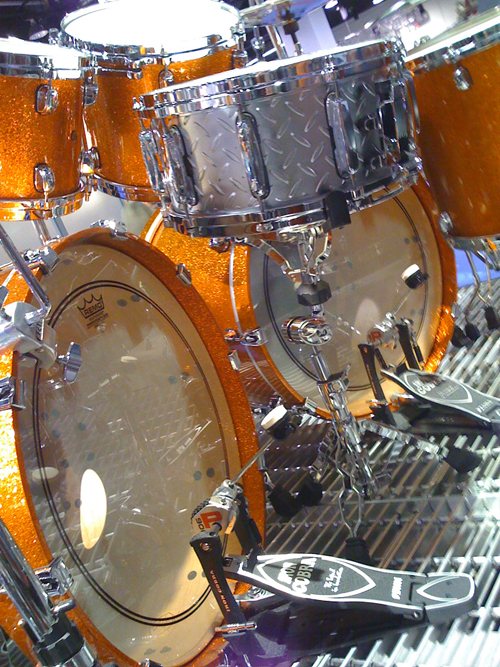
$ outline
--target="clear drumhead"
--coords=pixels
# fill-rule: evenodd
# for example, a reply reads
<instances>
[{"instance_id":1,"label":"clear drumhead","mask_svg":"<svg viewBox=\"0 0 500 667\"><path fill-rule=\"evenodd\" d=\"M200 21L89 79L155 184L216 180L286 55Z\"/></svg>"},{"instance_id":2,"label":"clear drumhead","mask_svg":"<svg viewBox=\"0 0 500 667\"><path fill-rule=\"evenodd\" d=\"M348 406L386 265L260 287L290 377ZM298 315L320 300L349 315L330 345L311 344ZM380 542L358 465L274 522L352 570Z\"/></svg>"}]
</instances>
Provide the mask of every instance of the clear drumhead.
<instances>
[{"instance_id":1,"label":"clear drumhead","mask_svg":"<svg viewBox=\"0 0 500 667\"><path fill-rule=\"evenodd\" d=\"M49 323L54 327L62 354L72 340L81 344L83 364L73 385L63 381L60 369L40 370L21 360L19 374L26 382L30 405L19 415L20 437L27 480L40 525L51 553L64 557L75 578L73 593L86 616L115 647L137 662L149 658L166 666L179 665L193 658L209 642L220 619L197 558L189 544L192 533L190 519L192 510L212 493L219 483L238 469L239 457L234 427L224 390L208 351L192 321L168 288L145 267L129 256L125 239L122 251L84 241L66 247L54 272L41 280L53 305Z\"/></svg>"},{"instance_id":2,"label":"clear drumhead","mask_svg":"<svg viewBox=\"0 0 500 667\"><path fill-rule=\"evenodd\" d=\"M412 189L383 203L352 215L350 225L332 231L332 248L330 256L323 265L323 278L331 285L332 297L325 305L326 318L333 330L333 339L321 348L333 374L342 371L350 364L348 400L352 411L357 414L367 414L367 401L373 398L358 345L367 341L368 329L382 321L387 313L392 312L407 298L397 315L412 318L424 356L428 356L433 344L441 309L443 284L438 247L430 222ZM309 317L310 311L298 304L292 283L284 275L277 264L259 251L252 249L250 260L251 295L257 321L267 339L266 348L277 370L288 385L303 397L308 397L324 408L310 361L308 347L287 342L281 332L281 324L289 318L301 315ZM401 273L414 263L430 276L426 284L411 292L401 278ZM404 359L399 344L395 350L383 348L382 352L387 362L397 364Z\"/></svg>"},{"instance_id":3,"label":"clear drumhead","mask_svg":"<svg viewBox=\"0 0 500 667\"><path fill-rule=\"evenodd\" d=\"M144 0L138 3L133 0L114 0L114 1L84 9L68 15L62 22L62 33L80 42L80 46L86 45L90 51L107 52L113 53L113 47L142 47L155 53L168 55L207 49L207 36L218 35L223 41L230 41L232 37L232 30L238 22L238 13L233 7L217 0L184 0L180 3L173 0Z\"/></svg>"}]
</instances>

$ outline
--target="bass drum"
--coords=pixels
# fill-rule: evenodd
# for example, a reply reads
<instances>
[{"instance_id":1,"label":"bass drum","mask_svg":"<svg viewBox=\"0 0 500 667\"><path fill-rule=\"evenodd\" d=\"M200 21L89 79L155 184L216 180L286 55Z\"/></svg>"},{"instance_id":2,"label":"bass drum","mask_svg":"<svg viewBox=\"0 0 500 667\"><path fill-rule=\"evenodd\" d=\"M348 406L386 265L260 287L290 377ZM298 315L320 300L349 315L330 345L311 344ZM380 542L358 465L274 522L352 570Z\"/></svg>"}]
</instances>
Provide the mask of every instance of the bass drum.
<instances>
[{"instance_id":1,"label":"bass drum","mask_svg":"<svg viewBox=\"0 0 500 667\"><path fill-rule=\"evenodd\" d=\"M28 359L9 354L2 356L3 375L26 382L26 409L0 413L2 441L1 516L33 567L44 565L54 556L62 556L76 580L72 590L77 602L75 619L103 663L111 660L121 665L134 665L148 658L168 666L191 662L202 665L215 661L220 641L214 639L214 628L222 621L190 542L191 535L191 511L226 478L233 476L257 449L253 418L240 379L228 360L229 350L213 318L194 288L179 279L174 264L153 248L134 237L114 236L107 229L80 232L55 245L60 261L53 272L40 278L53 306L47 322L55 329L60 355L73 340L81 345L83 361L75 383L66 382L59 364L45 371ZM244 486L252 515L263 529L264 497L260 474L252 469L245 477ZM10 636L26 649L26 638L12 609L2 600L2 616ZM10 299L26 301L29 294L15 272L9 278Z\"/></svg>"},{"instance_id":2,"label":"bass drum","mask_svg":"<svg viewBox=\"0 0 500 667\"><path fill-rule=\"evenodd\" d=\"M397 315L412 318L428 370L436 370L453 332L451 308L456 299L456 270L454 256L438 229L438 213L425 184L420 182L417 186L376 206L352 215L350 226L331 231L332 251L323 266L324 277L331 286L332 297L325 306L326 316L334 331L333 339L322 348L332 373L340 372L350 364L348 398L351 409L358 417L369 412L367 402L373 398L358 346L367 339L368 330L405 301ZM298 305L293 287L275 262L258 250L234 245L229 252L218 254L208 248L208 240L187 239L170 229L163 229L161 214L155 213L143 234L144 238L160 249L177 263L183 261L191 271L193 283L211 309L221 328L242 332L260 328L266 343L257 347L238 347L243 379L251 403L265 406L276 393L296 405L307 398L317 404L319 414L326 416L325 407L318 391L307 347L288 343L281 333L281 324L291 317L310 314L308 309ZM418 264L430 277L418 290L410 291L401 278L402 272L412 264ZM398 345L395 350L382 349L388 363L397 364L405 358ZM388 397L399 388L385 380L384 388Z\"/></svg>"}]
</instances>

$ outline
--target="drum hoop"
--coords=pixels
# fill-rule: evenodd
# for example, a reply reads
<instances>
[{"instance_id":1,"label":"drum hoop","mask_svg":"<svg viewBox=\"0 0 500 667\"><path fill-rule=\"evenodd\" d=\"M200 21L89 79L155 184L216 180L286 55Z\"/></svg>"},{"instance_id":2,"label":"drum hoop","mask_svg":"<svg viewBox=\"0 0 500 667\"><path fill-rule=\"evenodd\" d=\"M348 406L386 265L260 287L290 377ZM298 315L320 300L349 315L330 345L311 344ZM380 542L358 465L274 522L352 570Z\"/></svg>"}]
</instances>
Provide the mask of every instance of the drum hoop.
<instances>
[{"instance_id":1,"label":"drum hoop","mask_svg":"<svg viewBox=\"0 0 500 667\"><path fill-rule=\"evenodd\" d=\"M218 79L214 81L213 76L201 78L194 84L189 82L154 91L140 96L140 113L146 116L160 116L235 105L251 100L304 88L309 85L330 83L350 76L366 74L374 70L385 68L402 61L400 52L396 44L380 41L361 45L348 50L324 51L269 63L260 63L256 66L217 75Z\"/></svg>"},{"instance_id":2,"label":"drum hoop","mask_svg":"<svg viewBox=\"0 0 500 667\"><path fill-rule=\"evenodd\" d=\"M185 60L198 57L207 51L207 55L214 50L222 48L229 48L235 45L236 41L232 39L223 39L216 43L201 47L171 53L163 44L137 45L103 44L70 35L67 31L68 26L74 21L83 16L101 11L106 11L106 4L98 4L75 11L66 16L61 23L61 28L55 41L62 46L69 47L91 54L96 57L102 56L107 63L115 63L136 68L146 64L160 63L171 60L177 57L181 60ZM220 9L234 15L234 27L238 26L239 18L239 12L233 7L217 0L206 0L214 3Z\"/></svg>"},{"instance_id":3,"label":"drum hoop","mask_svg":"<svg viewBox=\"0 0 500 667\"><path fill-rule=\"evenodd\" d=\"M151 187L143 186L135 186L113 182L108 180L97 174L94 174L95 183L98 190L104 193L124 200L157 203L160 201L159 195L155 193Z\"/></svg>"},{"instance_id":4,"label":"drum hoop","mask_svg":"<svg viewBox=\"0 0 500 667\"><path fill-rule=\"evenodd\" d=\"M68 66L54 66L54 60L55 58L49 55L19 53L0 50L0 75L6 76L55 80L80 79L84 77L83 70L89 66L89 58L83 54L70 54L61 49L61 53L58 54L58 58L64 57L68 60Z\"/></svg>"},{"instance_id":5,"label":"drum hoop","mask_svg":"<svg viewBox=\"0 0 500 667\"><path fill-rule=\"evenodd\" d=\"M488 28L481 28L487 21L483 21L476 32L466 37L456 36L456 40L445 47L436 47L436 50L421 56L416 53L409 52L405 59L408 66L415 72L432 70L447 64L451 64L463 58L486 49L496 44L500 43L500 10L494 10L490 13L497 18L497 22ZM467 32L465 25L463 33ZM425 50L425 46L419 50Z\"/></svg>"},{"instance_id":6,"label":"drum hoop","mask_svg":"<svg viewBox=\"0 0 500 667\"><path fill-rule=\"evenodd\" d=\"M45 216L49 217L65 215L77 211L81 206L85 195L82 184L80 189L76 192L54 198L48 198L46 202L43 198L37 199L10 200L0 199L0 217L5 220L10 221L15 221L38 220Z\"/></svg>"},{"instance_id":7,"label":"drum hoop","mask_svg":"<svg viewBox=\"0 0 500 667\"><path fill-rule=\"evenodd\" d=\"M54 246L58 254L69 247L90 243L123 252L124 240L129 241L126 255L140 263L165 286L188 314L210 357L220 380L234 427L241 463L245 463L258 449L253 418L245 393L237 374L230 364L227 346L223 343L220 331L206 305L192 286L187 287L176 276L176 267L160 251L133 235L115 236L107 229L91 230L87 229L57 241ZM2 483L13 493L9 485L15 484L17 497L19 493L17 486L19 480L23 501L8 507L0 514L34 567L49 563L51 555L34 509L24 466L16 412L11 410L0 414L0 421L5 438L10 438L2 453L9 458L12 481L10 477ZM77 605L74 617L90 642L100 647L99 658L104 662L111 660L128 667L138 667L138 663L131 659L110 643ZM261 474L254 468L247 472L243 480L245 494L253 504L252 516L256 521L260 530L264 530L265 513L263 484ZM217 652L223 640L215 635L202 650L190 663L192 667L204 667L217 659ZM17 354L8 353L0 358L0 364L6 375L16 374ZM29 290L21 280L21 285L11 295L12 300L26 299ZM24 631L18 638L23 650L30 652ZM29 515L29 522L19 522L19 517Z\"/></svg>"}]
</instances>

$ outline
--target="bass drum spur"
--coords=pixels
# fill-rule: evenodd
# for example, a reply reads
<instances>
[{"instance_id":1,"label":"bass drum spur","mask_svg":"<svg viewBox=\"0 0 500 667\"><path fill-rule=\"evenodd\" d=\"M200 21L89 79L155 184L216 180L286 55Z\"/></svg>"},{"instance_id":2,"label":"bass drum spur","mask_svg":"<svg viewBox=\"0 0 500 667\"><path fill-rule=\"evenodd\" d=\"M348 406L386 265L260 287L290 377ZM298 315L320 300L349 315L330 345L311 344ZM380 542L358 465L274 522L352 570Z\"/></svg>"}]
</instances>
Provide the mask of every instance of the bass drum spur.
<instances>
[{"instance_id":1,"label":"bass drum spur","mask_svg":"<svg viewBox=\"0 0 500 667\"><path fill-rule=\"evenodd\" d=\"M33 567L44 565L54 556L62 556L76 580L72 590L78 606L74 618L102 662L133 666L148 658L169 667L195 660L201 665L214 661L219 644L213 633L221 619L191 545L191 513L225 478L233 476L257 449L254 424L241 381L230 363L228 347L203 301L192 287L181 280L173 263L139 239L101 229L81 232L54 244L60 260L53 272L40 278L54 308L46 322L55 329L60 350L73 341L82 345L82 364L74 383L65 382L60 365L45 371L19 355L4 354L1 360L3 376L26 382L26 407L1 411L2 471L0 478L0 515ZM244 486L252 514L263 529L264 497L260 473L254 470L245 475ZM24 631L17 627L17 616L2 597L0 602L7 632L26 649ZM11 297L21 302L29 297L25 285L13 271L7 282Z\"/></svg>"},{"instance_id":2,"label":"bass drum spur","mask_svg":"<svg viewBox=\"0 0 500 667\"><path fill-rule=\"evenodd\" d=\"M408 297L398 314L412 319L428 370L437 368L453 332L451 309L456 297L456 268L453 254L439 231L437 210L425 184L421 180L416 186L389 200L351 216L351 225L331 231L332 251L322 267L322 276L330 285L333 297L325 304L326 318L334 333L332 340L321 348L333 373L342 371L350 364L348 397L351 410L358 416L369 412L367 401L373 398L357 344L366 342L369 329L382 321L387 313L394 312L406 296ZM176 262L184 262L191 272L193 283L208 305L223 330L234 330L239 333L258 330L264 343L256 346L238 346L243 380L251 403L260 406L267 405L272 396L279 395L296 405L308 398L316 404L321 415L328 416L317 389L317 380L309 361L308 347L287 342L281 331L282 322L296 316L309 316L308 309L299 305L292 284L276 263L258 249L233 245L230 251L220 254L210 249L207 239L189 239L163 226L161 214L156 212L142 235ZM416 263L429 277L428 281L416 290L410 292L401 277L403 270ZM400 346L393 350L382 349L387 362L398 364L404 359ZM398 388L385 380L384 387L388 395Z\"/></svg>"}]
</instances>

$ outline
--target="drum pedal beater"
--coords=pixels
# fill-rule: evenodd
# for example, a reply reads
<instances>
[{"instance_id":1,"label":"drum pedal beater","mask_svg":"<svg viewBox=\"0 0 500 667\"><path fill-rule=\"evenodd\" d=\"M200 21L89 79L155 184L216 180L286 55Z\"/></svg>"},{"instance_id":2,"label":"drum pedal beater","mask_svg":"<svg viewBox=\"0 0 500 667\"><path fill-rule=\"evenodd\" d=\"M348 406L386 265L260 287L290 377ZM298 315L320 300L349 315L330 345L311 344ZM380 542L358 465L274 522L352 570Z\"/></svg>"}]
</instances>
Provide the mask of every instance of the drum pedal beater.
<instances>
[{"instance_id":1,"label":"drum pedal beater","mask_svg":"<svg viewBox=\"0 0 500 667\"><path fill-rule=\"evenodd\" d=\"M73 579L61 559L56 559L49 567L33 571L3 522L0 519L0 582L3 587L2 592L8 595L22 618L22 624L33 646L33 651L42 667L99 667L99 662L79 629L67 616L67 612L76 606L73 598L65 599L58 604L52 602L51 597L63 595L68 592Z\"/></svg>"}]
</instances>

